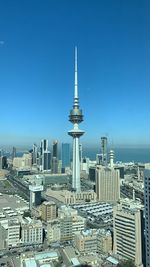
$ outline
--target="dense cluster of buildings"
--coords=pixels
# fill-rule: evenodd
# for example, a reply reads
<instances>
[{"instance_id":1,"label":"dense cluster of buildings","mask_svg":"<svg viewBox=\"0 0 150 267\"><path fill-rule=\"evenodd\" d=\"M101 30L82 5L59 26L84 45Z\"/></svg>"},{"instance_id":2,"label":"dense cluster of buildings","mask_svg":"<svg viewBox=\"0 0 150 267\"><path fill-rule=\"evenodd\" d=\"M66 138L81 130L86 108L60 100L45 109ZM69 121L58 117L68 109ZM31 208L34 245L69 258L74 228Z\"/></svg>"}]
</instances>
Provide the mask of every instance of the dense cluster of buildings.
<instances>
[{"instance_id":1,"label":"dense cluster of buildings","mask_svg":"<svg viewBox=\"0 0 150 267\"><path fill-rule=\"evenodd\" d=\"M6 169L8 164L13 166L13 170L17 170L16 176L19 181L29 193L29 200L28 207L20 207L20 203L14 205L12 201L12 207L6 206L1 209L0 214L0 248L4 249L35 244L42 244L45 238L48 245L54 246L62 246L63 254L73 256L67 256L73 266L82 258L87 259L93 255L97 259L106 260L115 266L120 261L132 260L137 267L150 266L150 167L148 164L144 166L138 165L118 163L114 163L114 151L111 149L108 154L108 141L106 136L101 137L101 149L100 153L96 155L96 161L91 161L87 158L83 158L80 138L85 132L79 128L79 124L83 121L83 113L79 106L77 68L77 48L75 51L75 83L73 105L69 115L69 120L73 125L73 129L67 132L73 139L73 149L72 160L70 154L70 144L63 143L61 149L61 160L59 155L58 142L56 139L52 145L52 153L51 153L46 139L42 140L39 147L34 143L32 150L27 153L24 153L22 157L17 157L16 150L14 147L11 160L7 161L7 157L0 154L0 169ZM43 259L53 258L57 261L59 257L57 253L52 253L46 256L32 255L32 258L21 256L21 266L27 266L31 263L35 266L49 266L44 263L48 261ZM85 262L98 267L98 260L87 260ZM65 248L66 243L70 245L70 248ZM144 191L144 204L142 197ZM29 215L24 213L29 211ZM124 198L127 194L128 198ZM14 196L11 197L13 201Z\"/></svg>"}]
</instances>

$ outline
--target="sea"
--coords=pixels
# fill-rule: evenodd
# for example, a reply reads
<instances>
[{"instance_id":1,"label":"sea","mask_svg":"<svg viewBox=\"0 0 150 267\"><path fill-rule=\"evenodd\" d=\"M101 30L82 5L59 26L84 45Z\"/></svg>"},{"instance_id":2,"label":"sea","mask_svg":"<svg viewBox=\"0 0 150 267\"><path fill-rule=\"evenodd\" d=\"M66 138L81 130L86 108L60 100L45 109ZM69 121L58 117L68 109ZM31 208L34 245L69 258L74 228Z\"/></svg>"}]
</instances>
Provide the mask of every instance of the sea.
<instances>
[{"instance_id":1,"label":"sea","mask_svg":"<svg viewBox=\"0 0 150 267\"><path fill-rule=\"evenodd\" d=\"M115 162L119 161L124 162L132 162L149 163L150 161L150 148L113 148L114 152L114 160ZM88 157L92 160L95 160L96 158L96 154L99 153L96 149L92 149L92 148L90 149L85 150L87 151L83 151L83 157Z\"/></svg>"},{"instance_id":2,"label":"sea","mask_svg":"<svg viewBox=\"0 0 150 267\"><path fill-rule=\"evenodd\" d=\"M114 152L114 161L117 162L132 162L149 163L150 161L150 148L113 148ZM83 147L83 157L87 157L91 159L92 160L96 160L96 154L98 154L101 152L97 150L99 149L93 148L89 148ZM18 151L17 156L21 157L22 156L24 152L23 151L21 152ZM61 157L61 153L59 153L60 159Z\"/></svg>"}]
</instances>

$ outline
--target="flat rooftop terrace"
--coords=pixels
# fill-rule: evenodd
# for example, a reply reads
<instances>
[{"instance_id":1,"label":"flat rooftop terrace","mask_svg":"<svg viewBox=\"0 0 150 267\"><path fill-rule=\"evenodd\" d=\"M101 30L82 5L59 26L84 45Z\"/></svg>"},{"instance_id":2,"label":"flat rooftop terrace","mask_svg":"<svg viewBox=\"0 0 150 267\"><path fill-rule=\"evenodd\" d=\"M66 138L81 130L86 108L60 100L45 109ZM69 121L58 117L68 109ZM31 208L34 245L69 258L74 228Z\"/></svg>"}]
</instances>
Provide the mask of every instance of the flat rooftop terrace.
<instances>
[{"instance_id":1,"label":"flat rooftop terrace","mask_svg":"<svg viewBox=\"0 0 150 267\"><path fill-rule=\"evenodd\" d=\"M21 197L17 195L13 195L3 194L0 193L0 221L6 219L15 218L15 217L23 214L25 210L28 210L29 208L29 203Z\"/></svg>"}]
</instances>

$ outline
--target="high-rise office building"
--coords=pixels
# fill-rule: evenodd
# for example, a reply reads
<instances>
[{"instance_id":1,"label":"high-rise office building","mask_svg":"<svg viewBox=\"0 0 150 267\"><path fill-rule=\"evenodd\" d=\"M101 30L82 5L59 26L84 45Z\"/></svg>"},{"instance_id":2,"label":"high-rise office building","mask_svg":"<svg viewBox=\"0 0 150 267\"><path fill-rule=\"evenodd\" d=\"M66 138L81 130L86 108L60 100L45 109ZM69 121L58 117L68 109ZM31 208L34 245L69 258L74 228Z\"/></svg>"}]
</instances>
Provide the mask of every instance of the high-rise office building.
<instances>
[{"instance_id":1,"label":"high-rise office building","mask_svg":"<svg viewBox=\"0 0 150 267\"><path fill-rule=\"evenodd\" d=\"M58 142L56 139L53 143L53 157L57 158L58 160Z\"/></svg>"},{"instance_id":2,"label":"high-rise office building","mask_svg":"<svg viewBox=\"0 0 150 267\"><path fill-rule=\"evenodd\" d=\"M46 171L50 171L51 167L51 155L50 151L46 151L48 152L44 152L42 156L42 163L43 169L41 170Z\"/></svg>"},{"instance_id":3,"label":"high-rise office building","mask_svg":"<svg viewBox=\"0 0 150 267\"><path fill-rule=\"evenodd\" d=\"M116 254L121 258L132 260L135 262L136 266L141 267L143 266L142 261L142 243L141 222L141 213L139 209L122 209L119 207L115 209L114 210L114 228L113 226L114 232L114 247L113 249L115 254ZM146 265L146 267L150 266Z\"/></svg>"},{"instance_id":4,"label":"high-rise office building","mask_svg":"<svg viewBox=\"0 0 150 267\"><path fill-rule=\"evenodd\" d=\"M41 141L40 146L40 156L39 160L40 168L41 171L50 171L51 167L51 154L49 150L48 152L48 140L45 139Z\"/></svg>"},{"instance_id":5,"label":"high-rise office building","mask_svg":"<svg viewBox=\"0 0 150 267\"><path fill-rule=\"evenodd\" d=\"M73 123L74 126L73 129L68 132L69 135L73 137L73 157L72 176L72 189L78 192L82 191L81 190L80 179L80 165L79 146L79 139L84 133L84 131L80 130L79 127L79 122L80 124L83 120L82 110L79 107L78 87L77 70L77 48L75 48L75 77L74 96L73 108L70 112L69 119L69 121Z\"/></svg>"},{"instance_id":6,"label":"high-rise office building","mask_svg":"<svg viewBox=\"0 0 150 267\"><path fill-rule=\"evenodd\" d=\"M106 166L107 164L107 137L101 137L101 147L102 161L102 165Z\"/></svg>"},{"instance_id":7,"label":"high-rise office building","mask_svg":"<svg viewBox=\"0 0 150 267\"><path fill-rule=\"evenodd\" d=\"M33 164L37 164L37 163L38 149L36 144L33 144L33 148L32 157L32 162Z\"/></svg>"},{"instance_id":8,"label":"high-rise office building","mask_svg":"<svg viewBox=\"0 0 150 267\"><path fill-rule=\"evenodd\" d=\"M146 267L149 267L150 265L150 169L145 169L144 172L144 199L145 215L145 245L146 263Z\"/></svg>"},{"instance_id":9,"label":"high-rise office building","mask_svg":"<svg viewBox=\"0 0 150 267\"><path fill-rule=\"evenodd\" d=\"M62 143L61 155L62 163L62 168L70 167L70 144L68 143Z\"/></svg>"},{"instance_id":10,"label":"high-rise office building","mask_svg":"<svg viewBox=\"0 0 150 267\"><path fill-rule=\"evenodd\" d=\"M13 147L12 152L12 161L16 156L16 149L17 148Z\"/></svg>"},{"instance_id":11,"label":"high-rise office building","mask_svg":"<svg viewBox=\"0 0 150 267\"><path fill-rule=\"evenodd\" d=\"M45 139L41 141L40 146L41 155L45 152L49 151L48 150L48 140Z\"/></svg>"},{"instance_id":12,"label":"high-rise office building","mask_svg":"<svg viewBox=\"0 0 150 267\"><path fill-rule=\"evenodd\" d=\"M57 140L53 142L53 150L52 163L52 167L51 165L52 169L52 173L58 173L58 141Z\"/></svg>"},{"instance_id":13,"label":"high-rise office building","mask_svg":"<svg viewBox=\"0 0 150 267\"><path fill-rule=\"evenodd\" d=\"M7 169L8 165L7 158L7 156L2 156L1 159L1 163L2 169Z\"/></svg>"},{"instance_id":14,"label":"high-rise office building","mask_svg":"<svg viewBox=\"0 0 150 267\"><path fill-rule=\"evenodd\" d=\"M104 167L103 167L99 165L96 169L96 188L97 200L102 201L108 202L108 201L112 202L116 202L117 201L120 199L120 177L119 170L115 170L110 168Z\"/></svg>"}]
</instances>

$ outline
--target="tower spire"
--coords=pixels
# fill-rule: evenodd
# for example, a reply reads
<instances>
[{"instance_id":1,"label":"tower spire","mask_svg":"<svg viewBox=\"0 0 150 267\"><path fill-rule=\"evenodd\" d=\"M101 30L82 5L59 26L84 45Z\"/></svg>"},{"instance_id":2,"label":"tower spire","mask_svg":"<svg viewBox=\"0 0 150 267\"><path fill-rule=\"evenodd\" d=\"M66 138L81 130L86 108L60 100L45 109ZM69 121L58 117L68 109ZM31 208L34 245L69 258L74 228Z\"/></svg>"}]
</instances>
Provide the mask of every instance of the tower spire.
<instances>
[{"instance_id":1,"label":"tower spire","mask_svg":"<svg viewBox=\"0 0 150 267\"><path fill-rule=\"evenodd\" d=\"M77 64L77 47L75 47L75 74L74 89L74 107L78 107L79 106L78 91L78 79Z\"/></svg>"}]
</instances>

